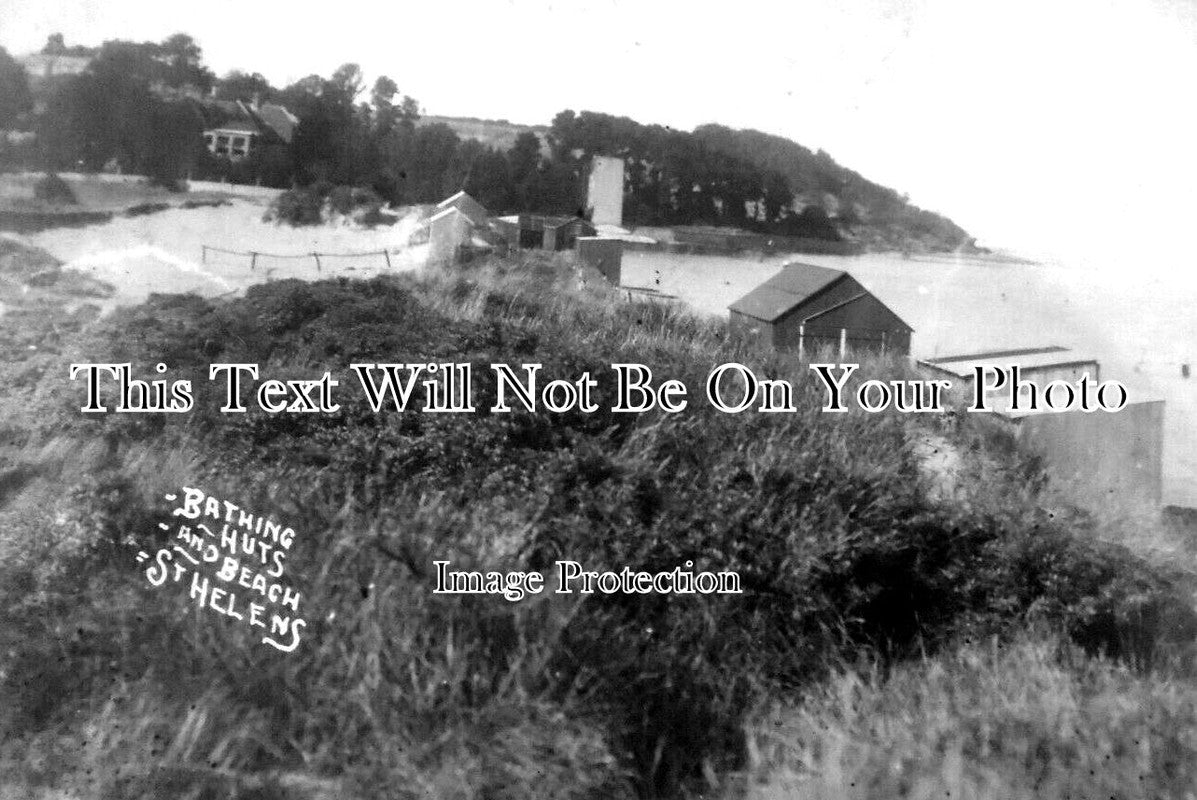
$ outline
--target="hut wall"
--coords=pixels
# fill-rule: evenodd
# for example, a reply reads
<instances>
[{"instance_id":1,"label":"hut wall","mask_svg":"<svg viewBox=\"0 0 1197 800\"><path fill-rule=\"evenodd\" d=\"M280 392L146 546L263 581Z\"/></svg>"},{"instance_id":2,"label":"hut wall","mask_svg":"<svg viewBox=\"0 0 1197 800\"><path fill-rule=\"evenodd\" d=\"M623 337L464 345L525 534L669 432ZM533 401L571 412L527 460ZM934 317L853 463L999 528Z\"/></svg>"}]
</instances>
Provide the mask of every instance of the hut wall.
<instances>
[{"instance_id":1,"label":"hut wall","mask_svg":"<svg viewBox=\"0 0 1197 800\"><path fill-rule=\"evenodd\" d=\"M605 239L593 237L578 237L577 242L577 248L579 257L582 261L598 270L612 285L617 286L621 285L622 242L614 239Z\"/></svg>"},{"instance_id":2,"label":"hut wall","mask_svg":"<svg viewBox=\"0 0 1197 800\"><path fill-rule=\"evenodd\" d=\"M1028 415L1018 420L1019 439L1041 455L1057 478L1101 497L1120 497L1129 495L1157 504L1161 501L1164 401L1130 403L1117 413L1071 411Z\"/></svg>"},{"instance_id":3,"label":"hut wall","mask_svg":"<svg viewBox=\"0 0 1197 800\"><path fill-rule=\"evenodd\" d=\"M866 294L843 304L804 323L810 315L810 306L830 307L839 302L838 295L862 291L856 281L842 281L809 303L800 305L776 323L775 341L777 347L798 348L800 343L804 351L812 355L821 347L831 347L838 353L843 335L848 352L910 354L910 333L901 320L871 294Z\"/></svg>"}]
</instances>

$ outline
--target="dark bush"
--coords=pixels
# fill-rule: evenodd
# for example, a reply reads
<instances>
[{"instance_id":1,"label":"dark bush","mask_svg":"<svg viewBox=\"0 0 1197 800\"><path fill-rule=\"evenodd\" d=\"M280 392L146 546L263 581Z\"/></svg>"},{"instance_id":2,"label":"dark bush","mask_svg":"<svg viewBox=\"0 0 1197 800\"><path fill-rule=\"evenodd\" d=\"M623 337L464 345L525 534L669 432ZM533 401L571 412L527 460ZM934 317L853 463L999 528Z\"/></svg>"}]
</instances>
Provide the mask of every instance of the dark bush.
<instances>
[{"instance_id":1,"label":"dark bush","mask_svg":"<svg viewBox=\"0 0 1197 800\"><path fill-rule=\"evenodd\" d=\"M169 203L155 202L137 204L125 210L125 216L130 217L145 216L167 210L171 207Z\"/></svg>"},{"instance_id":2,"label":"dark bush","mask_svg":"<svg viewBox=\"0 0 1197 800\"><path fill-rule=\"evenodd\" d=\"M264 218L268 221L284 222L293 226L317 225L323 221L322 214L324 199L307 188L296 188L285 192L275 199Z\"/></svg>"},{"instance_id":3,"label":"dark bush","mask_svg":"<svg viewBox=\"0 0 1197 800\"><path fill-rule=\"evenodd\" d=\"M344 186L337 186L329 195L329 204L334 212L344 215L348 215L360 209L376 209L382 206L383 201L372 189Z\"/></svg>"},{"instance_id":4,"label":"dark bush","mask_svg":"<svg viewBox=\"0 0 1197 800\"><path fill-rule=\"evenodd\" d=\"M79 680L104 668L126 670L147 683L178 674L186 703L209 691L220 696L204 709L231 724L263 723L242 741L268 740L263 756L238 755L254 768L289 766L352 772L344 754L371 754L370 769L392 776L409 769L388 743L435 743L441 758L478 753L501 764L565 749L526 732L596 725L644 796L685 796L707 776L744 766L744 724L754 707L770 700L796 700L834 664L875 656L885 664L935 648L961 634L1008 633L1037 618L1062 628L1090 649L1148 665L1161 648L1191 640L1196 631L1187 576L1159 571L1126 551L1092 542L1092 523L1028 505L1026 477L1009 468L986 485L1000 504L930 503L908 444L909 422L895 415L822 415L814 383L797 383L797 414L730 416L696 402L680 415L613 414L609 364L635 360L696 390L713 362L739 360L777 376L787 362L720 344L706 322L655 307L596 308L528 287L447 284L472 312L454 318L439 291L409 278L263 283L230 303L166 295L112 315L86 350L98 361L169 362L173 377L191 377L198 393L195 411L146 430L154 445L134 452L202 454L208 491L283 510L306 529L288 573L311 593L311 639L289 659L246 662L254 643L231 627L178 625L189 613L186 595L153 594L154 601L114 608L110 586L131 587L135 568L127 557L119 580L70 591L53 612L86 617L124 633L123 648L101 648L95 662L70 651L55 680ZM428 573L433 558L488 570L549 570L563 557L592 570L725 570L740 574L743 595L590 595L509 603L499 598L432 595ZM346 365L360 361L473 363L476 413L424 414L415 395L408 410L371 412ZM314 377L327 368L343 381L337 414L221 414L207 363L257 362L269 378ZM543 380L589 372L600 379L593 413L488 413L496 393L489 363L541 362ZM156 530L129 484L111 479L73 501L93 540L109 549L122 533ZM84 421L72 407L54 418L55 435L106 436L115 455L139 432L114 415ZM55 644L48 633L3 678L10 690L35 676ZM24 598L31 571L15 562L4 565L0 583ZM492 765L471 787L502 785L511 797L521 783ZM590 775L621 776L596 744ZM51 696L31 717L47 721L58 710ZM81 692L72 684L59 690L65 702ZM548 264L529 283L552 280ZM563 776L578 766L563 756ZM421 297L436 291L437 309Z\"/></svg>"},{"instance_id":5,"label":"dark bush","mask_svg":"<svg viewBox=\"0 0 1197 800\"><path fill-rule=\"evenodd\" d=\"M77 205L78 201L74 192L68 183L55 173L50 172L36 182L34 189L35 198L45 202L66 205Z\"/></svg>"},{"instance_id":6,"label":"dark bush","mask_svg":"<svg viewBox=\"0 0 1197 800\"><path fill-rule=\"evenodd\" d=\"M284 222L293 226L317 225L323 222L323 211L325 203L333 189L332 185L325 182L316 182L307 186L290 189L274 200L264 218L268 221Z\"/></svg>"}]
</instances>

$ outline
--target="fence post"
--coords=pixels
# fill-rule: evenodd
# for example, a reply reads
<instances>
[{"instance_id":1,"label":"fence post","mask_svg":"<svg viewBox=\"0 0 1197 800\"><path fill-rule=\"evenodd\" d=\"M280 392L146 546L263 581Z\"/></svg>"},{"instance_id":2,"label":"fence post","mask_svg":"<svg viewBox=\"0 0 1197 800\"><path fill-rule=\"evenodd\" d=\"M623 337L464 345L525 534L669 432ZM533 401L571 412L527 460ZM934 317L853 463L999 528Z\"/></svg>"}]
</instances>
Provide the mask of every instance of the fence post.
<instances>
[{"instance_id":1,"label":"fence post","mask_svg":"<svg viewBox=\"0 0 1197 800\"><path fill-rule=\"evenodd\" d=\"M386 265L389 270L392 266L389 251L385 250L382 251L386 261Z\"/></svg>"},{"instance_id":2,"label":"fence post","mask_svg":"<svg viewBox=\"0 0 1197 800\"><path fill-rule=\"evenodd\" d=\"M255 250L251 254L251 271L254 271L256 268L256 263L258 254Z\"/></svg>"},{"instance_id":3,"label":"fence post","mask_svg":"<svg viewBox=\"0 0 1197 800\"><path fill-rule=\"evenodd\" d=\"M319 254L315 252L311 253L311 254L315 261L316 266L319 273L321 270L321 264Z\"/></svg>"},{"instance_id":4,"label":"fence post","mask_svg":"<svg viewBox=\"0 0 1197 800\"><path fill-rule=\"evenodd\" d=\"M202 251L201 263L206 265L207 261L207 255L208 249L207 245L201 245Z\"/></svg>"}]
</instances>

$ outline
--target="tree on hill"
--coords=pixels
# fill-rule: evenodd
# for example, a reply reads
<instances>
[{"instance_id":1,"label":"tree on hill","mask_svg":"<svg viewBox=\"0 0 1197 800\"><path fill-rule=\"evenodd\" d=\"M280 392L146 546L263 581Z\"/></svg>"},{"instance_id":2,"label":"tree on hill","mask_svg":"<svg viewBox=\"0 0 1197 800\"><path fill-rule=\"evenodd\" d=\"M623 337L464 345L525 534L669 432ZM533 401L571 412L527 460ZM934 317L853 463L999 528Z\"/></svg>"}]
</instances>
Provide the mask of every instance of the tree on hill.
<instances>
[{"instance_id":1,"label":"tree on hill","mask_svg":"<svg viewBox=\"0 0 1197 800\"><path fill-rule=\"evenodd\" d=\"M168 86L179 88L189 86L196 87L202 94L207 94L215 82L215 75L203 64L202 50L198 44L190 35L183 33L175 33L154 48L154 58L163 65L161 76L164 83Z\"/></svg>"},{"instance_id":2,"label":"tree on hill","mask_svg":"<svg viewBox=\"0 0 1197 800\"><path fill-rule=\"evenodd\" d=\"M63 33L57 32L49 35L41 53L48 55L59 55L66 52L66 47Z\"/></svg>"},{"instance_id":3,"label":"tree on hill","mask_svg":"<svg viewBox=\"0 0 1197 800\"><path fill-rule=\"evenodd\" d=\"M842 239L840 232L823 207L815 204L805 206L798 215L789 215L782 220L780 228L783 233L794 236L834 241L838 241Z\"/></svg>"},{"instance_id":4,"label":"tree on hill","mask_svg":"<svg viewBox=\"0 0 1197 800\"><path fill-rule=\"evenodd\" d=\"M398 91L398 87L394 80L383 74L375 82L371 90L371 98L375 113L374 125L376 135L384 135L390 131L399 120L401 111L394 104L394 98Z\"/></svg>"},{"instance_id":5,"label":"tree on hill","mask_svg":"<svg viewBox=\"0 0 1197 800\"><path fill-rule=\"evenodd\" d=\"M475 157L463 188L493 213L501 214L514 209L517 197L510 173L508 160L503 153L492 148L486 148L484 152Z\"/></svg>"},{"instance_id":6,"label":"tree on hill","mask_svg":"<svg viewBox=\"0 0 1197 800\"><path fill-rule=\"evenodd\" d=\"M539 190L538 186L541 160L541 146L539 138L532 132L526 131L519 134L507 155L509 174L513 192L512 203L516 209L526 210L531 208L530 202Z\"/></svg>"},{"instance_id":7,"label":"tree on hill","mask_svg":"<svg viewBox=\"0 0 1197 800\"><path fill-rule=\"evenodd\" d=\"M163 86L178 89L191 88L206 94L215 82L215 75L202 63L202 50L191 36L180 33L169 37L161 43L120 40L110 40L103 43L89 68L90 72L119 71L125 73L126 77L150 86Z\"/></svg>"},{"instance_id":8,"label":"tree on hill","mask_svg":"<svg viewBox=\"0 0 1197 800\"><path fill-rule=\"evenodd\" d=\"M96 171L114 158L123 170L145 174L168 186L182 177L198 157L202 127L197 114L189 105L165 101L153 93L151 86L163 79L165 67L157 45L118 41L106 42L85 72L70 79L53 95L40 122L39 139L48 168L82 167Z\"/></svg>"},{"instance_id":9,"label":"tree on hill","mask_svg":"<svg viewBox=\"0 0 1197 800\"><path fill-rule=\"evenodd\" d=\"M597 154L622 156L627 168L627 195L625 199L625 218L636 224L680 224L705 223L775 229L792 197L786 175L719 147L696 135L656 125L643 125L631 119L588 111L578 113L568 110L556 114L549 132L550 163L559 180L572 171L576 182L589 158ZM756 210L750 216L749 205Z\"/></svg>"},{"instance_id":10,"label":"tree on hill","mask_svg":"<svg viewBox=\"0 0 1197 800\"><path fill-rule=\"evenodd\" d=\"M98 170L111 159L116 159L126 171L135 169L138 154L147 144L150 133L149 109L155 102L144 73L138 70L136 54L123 48L108 47L86 72L68 81L52 96L41 122L39 137L49 166L53 168L73 167L78 164L89 170Z\"/></svg>"},{"instance_id":11,"label":"tree on hill","mask_svg":"<svg viewBox=\"0 0 1197 800\"><path fill-rule=\"evenodd\" d=\"M412 97L404 96L396 102L399 90L395 81L388 76L382 75L376 80L371 92L371 100L374 116L373 123L376 136L384 136L397 126L401 126L411 129L419 118L418 104Z\"/></svg>"},{"instance_id":12,"label":"tree on hill","mask_svg":"<svg viewBox=\"0 0 1197 800\"><path fill-rule=\"evenodd\" d=\"M454 164L454 156L461 141L452 129L441 123L420 127L416 130L410 151L410 161L405 168L409 183L409 198L411 202L430 202L438 200L455 190L452 182L445 180Z\"/></svg>"},{"instance_id":13,"label":"tree on hill","mask_svg":"<svg viewBox=\"0 0 1197 800\"><path fill-rule=\"evenodd\" d=\"M0 130L15 128L32 108L32 99L25 70L6 50L0 47Z\"/></svg>"},{"instance_id":14,"label":"tree on hill","mask_svg":"<svg viewBox=\"0 0 1197 800\"><path fill-rule=\"evenodd\" d=\"M207 152L202 140L203 122L195 108L183 103L169 103L156 100L150 107L149 123L154 135L147 138L143 151L139 155L140 166L139 171L149 177L152 183L170 188L176 188L179 182L197 163L201 154Z\"/></svg>"},{"instance_id":15,"label":"tree on hill","mask_svg":"<svg viewBox=\"0 0 1197 800\"><path fill-rule=\"evenodd\" d=\"M233 70L215 83L215 98L223 100L238 100L249 101L257 98L262 101L268 101L274 98L277 91L264 76L257 72L247 73L237 70Z\"/></svg>"},{"instance_id":16,"label":"tree on hill","mask_svg":"<svg viewBox=\"0 0 1197 800\"><path fill-rule=\"evenodd\" d=\"M948 218L911 206L904 197L894 190L865 179L858 173L840 165L824 150L813 151L792 140L754 130L734 130L722 125L708 124L696 128L693 135L709 149L726 153L784 176L794 194L810 197L834 196L841 209L850 206L849 216L857 213L857 205L872 222L930 238L944 247L955 247L970 241L967 233ZM776 196L766 199L766 206L771 210L779 207ZM823 228L822 223L809 220L803 224Z\"/></svg>"},{"instance_id":17,"label":"tree on hill","mask_svg":"<svg viewBox=\"0 0 1197 800\"><path fill-rule=\"evenodd\" d=\"M342 65L328 80L313 76L303 79L285 90L290 108L299 117L291 145L292 154L300 183L306 183L318 180L338 180L351 179L351 166L347 161L350 140L354 135L356 94L360 92L360 71L354 64Z\"/></svg>"}]
</instances>

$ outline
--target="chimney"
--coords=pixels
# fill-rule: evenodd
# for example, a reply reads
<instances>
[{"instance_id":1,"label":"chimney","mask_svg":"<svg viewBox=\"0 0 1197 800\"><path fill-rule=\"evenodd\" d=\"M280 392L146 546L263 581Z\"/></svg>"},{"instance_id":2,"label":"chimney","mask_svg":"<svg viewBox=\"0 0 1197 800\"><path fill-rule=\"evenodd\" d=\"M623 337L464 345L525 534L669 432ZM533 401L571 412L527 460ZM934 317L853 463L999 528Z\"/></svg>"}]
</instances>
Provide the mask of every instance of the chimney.
<instances>
[{"instance_id":1,"label":"chimney","mask_svg":"<svg viewBox=\"0 0 1197 800\"><path fill-rule=\"evenodd\" d=\"M261 92L254 92L251 99L251 107L254 112L258 112L260 108L261 96Z\"/></svg>"}]
</instances>

